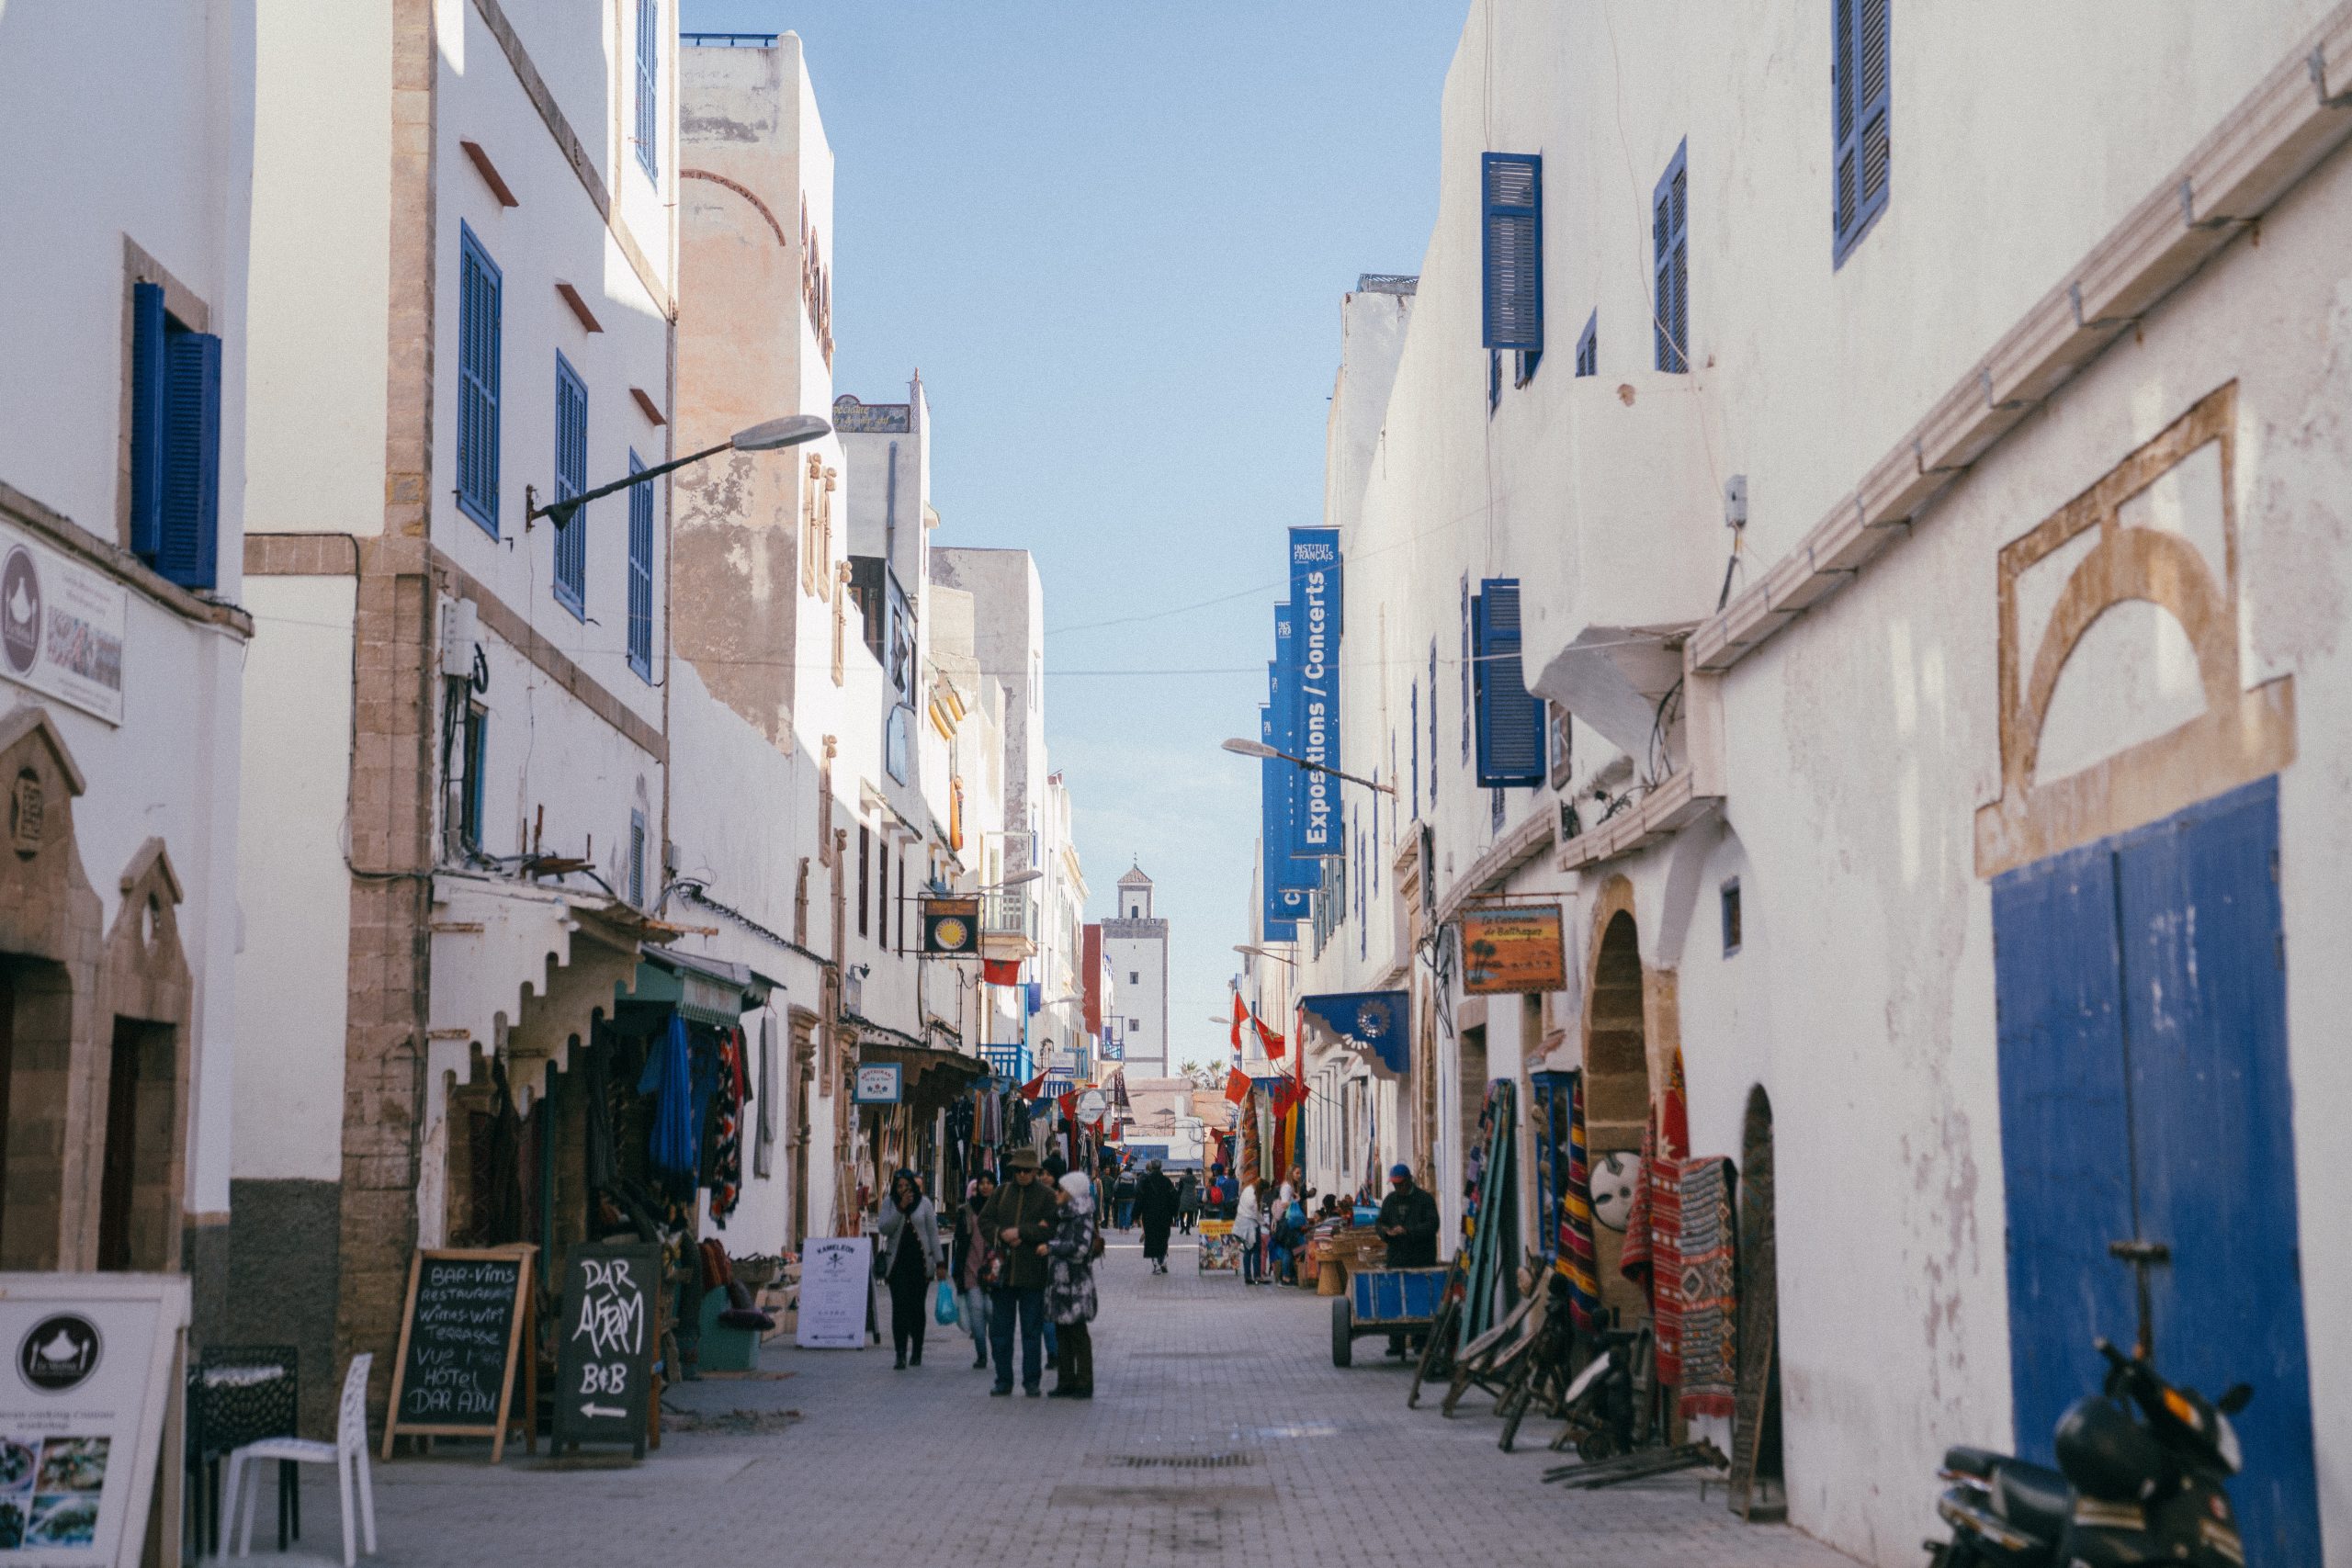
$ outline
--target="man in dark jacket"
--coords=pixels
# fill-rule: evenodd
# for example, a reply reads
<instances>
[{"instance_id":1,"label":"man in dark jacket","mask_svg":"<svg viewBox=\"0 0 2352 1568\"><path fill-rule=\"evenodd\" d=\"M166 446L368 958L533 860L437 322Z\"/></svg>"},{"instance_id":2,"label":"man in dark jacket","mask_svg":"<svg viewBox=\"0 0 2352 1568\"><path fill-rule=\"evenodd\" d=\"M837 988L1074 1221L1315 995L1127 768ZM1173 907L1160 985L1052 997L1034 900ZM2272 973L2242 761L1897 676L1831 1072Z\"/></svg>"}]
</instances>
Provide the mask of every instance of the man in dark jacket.
<instances>
[{"instance_id":1,"label":"man in dark jacket","mask_svg":"<svg viewBox=\"0 0 2352 1568\"><path fill-rule=\"evenodd\" d=\"M1022 1352L1022 1381L1025 1395L1041 1396L1044 1295L1050 1269L1044 1247L1055 1230L1057 1205L1049 1186L1038 1179L1039 1161L1035 1149L1019 1148L1007 1158L1012 1177L982 1211L981 1224L999 1251L998 1277L990 1286L990 1340L996 1375L991 1395L1010 1395L1012 1386L1012 1356L1016 1319Z\"/></svg>"},{"instance_id":2,"label":"man in dark jacket","mask_svg":"<svg viewBox=\"0 0 2352 1568\"><path fill-rule=\"evenodd\" d=\"M1143 1229L1143 1251L1155 1274L1166 1274L1169 1235L1178 1209L1178 1190L1164 1173L1160 1160L1149 1160L1147 1171L1137 1186L1136 1212Z\"/></svg>"},{"instance_id":3,"label":"man in dark jacket","mask_svg":"<svg viewBox=\"0 0 2352 1568\"><path fill-rule=\"evenodd\" d=\"M1415 1184L1409 1167L1400 1162L1390 1168L1390 1193L1384 1199L1375 1222L1375 1232L1386 1240L1385 1263L1390 1269L1434 1267L1438 1262L1438 1238L1442 1223L1433 1197ZM1390 1335L1389 1350L1394 1357L1406 1354L1407 1337L1403 1333ZM1416 1348L1426 1341L1426 1331L1411 1335Z\"/></svg>"}]
</instances>

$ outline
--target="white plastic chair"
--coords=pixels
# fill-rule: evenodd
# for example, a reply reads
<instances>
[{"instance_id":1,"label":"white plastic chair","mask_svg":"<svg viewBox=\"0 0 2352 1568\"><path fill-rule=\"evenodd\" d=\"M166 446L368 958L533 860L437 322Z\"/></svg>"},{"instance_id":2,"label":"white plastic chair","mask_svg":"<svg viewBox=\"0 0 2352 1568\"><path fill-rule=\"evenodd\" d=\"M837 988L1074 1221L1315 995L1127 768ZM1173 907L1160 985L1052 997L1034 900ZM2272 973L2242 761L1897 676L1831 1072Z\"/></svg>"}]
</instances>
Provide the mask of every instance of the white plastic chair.
<instances>
[{"instance_id":1,"label":"white plastic chair","mask_svg":"<svg viewBox=\"0 0 2352 1568\"><path fill-rule=\"evenodd\" d=\"M239 1557L250 1556L254 1517L258 1509L258 1480L266 1461L337 1465L339 1483L345 1568L355 1566L355 1485L356 1494L356 1521L368 1555L378 1551L366 1426L366 1393L373 1356L368 1352L356 1356L349 1365L341 1398L336 1441L330 1443L293 1438L272 1438L241 1447L229 1455L225 1489L229 1517L223 1520L223 1540L234 1533ZM243 1517L240 1531L236 1514L242 1506Z\"/></svg>"}]
</instances>

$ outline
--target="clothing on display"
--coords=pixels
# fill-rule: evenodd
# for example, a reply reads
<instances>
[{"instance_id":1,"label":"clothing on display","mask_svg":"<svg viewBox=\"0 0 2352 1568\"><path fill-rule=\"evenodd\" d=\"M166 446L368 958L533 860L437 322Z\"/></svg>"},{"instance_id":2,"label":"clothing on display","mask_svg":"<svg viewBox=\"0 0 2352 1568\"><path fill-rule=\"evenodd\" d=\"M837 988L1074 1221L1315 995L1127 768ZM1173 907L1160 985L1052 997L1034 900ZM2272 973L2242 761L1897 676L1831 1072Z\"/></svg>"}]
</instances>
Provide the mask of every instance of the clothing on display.
<instances>
[{"instance_id":1,"label":"clothing on display","mask_svg":"<svg viewBox=\"0 0 2352 1568\"><path fill-rule=\"evenodd\" d=\"M1736 1298L1732 1165L1721 1156L1683 1162L1680 1176L1680 1298L1681 1412L1684 1416L1731 1416L1735 1409L1737 1368L1735 1337Z\"/></svg>"}]
</instances>

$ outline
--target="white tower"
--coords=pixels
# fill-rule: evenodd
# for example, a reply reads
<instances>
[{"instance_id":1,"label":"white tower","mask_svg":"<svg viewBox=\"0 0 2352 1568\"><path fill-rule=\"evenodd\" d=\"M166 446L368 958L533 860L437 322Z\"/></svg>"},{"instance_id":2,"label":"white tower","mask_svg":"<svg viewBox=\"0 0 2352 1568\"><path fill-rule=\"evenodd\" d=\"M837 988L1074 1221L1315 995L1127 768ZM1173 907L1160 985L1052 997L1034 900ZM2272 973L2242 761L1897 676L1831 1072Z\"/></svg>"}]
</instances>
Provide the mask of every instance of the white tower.
<instances>
[{"instance_id":1,"label":"white tower","mask_svg":"<svg viewBox=\"0 0 2352 1568\"><path fill-rule=\"evenodd\" d=\"M1106 966L1112 971L1116 1009L1125 1043L1125 1062L1129 1079L1169 1075L1168 980L1168 921L1152 915L1152 881L1136 867L1118 879L1114 916L1101 922Z\"/></svg>"}]
</instances>

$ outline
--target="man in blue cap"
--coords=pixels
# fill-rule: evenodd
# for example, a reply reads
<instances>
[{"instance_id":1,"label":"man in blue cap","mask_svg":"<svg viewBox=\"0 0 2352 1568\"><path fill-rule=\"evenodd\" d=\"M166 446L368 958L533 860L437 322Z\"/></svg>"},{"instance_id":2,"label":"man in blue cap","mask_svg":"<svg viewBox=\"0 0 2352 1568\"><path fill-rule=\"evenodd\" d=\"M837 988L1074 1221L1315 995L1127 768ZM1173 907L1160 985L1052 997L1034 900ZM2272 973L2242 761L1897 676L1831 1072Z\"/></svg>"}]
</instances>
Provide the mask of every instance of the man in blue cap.
<instances>
[{"instance_id":1,"label":"man in blue cap","mask_svg":"<svg viewBox=\"0 0 2352 1568\"><path fill-rule=\"evenodd\" d=\"M1416 1186L1409 1166L1399 1162L1389 1168L1390 1191L1381 1204L1374 1229L1385 1241L1385 1263L1391 1269L1436 1267L1438 1261L1439 1213L1432 1195ZM1407 1335L1399 1333L1390 1335L1389 1353L1401 1358L1407 1353ZM1418 1349L1426 1340L1426 1331L1411 1335L1412 1346Z\"/></svg>"}]
</instances>

